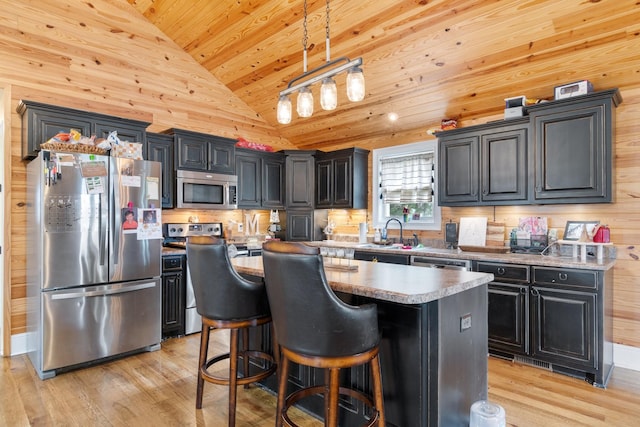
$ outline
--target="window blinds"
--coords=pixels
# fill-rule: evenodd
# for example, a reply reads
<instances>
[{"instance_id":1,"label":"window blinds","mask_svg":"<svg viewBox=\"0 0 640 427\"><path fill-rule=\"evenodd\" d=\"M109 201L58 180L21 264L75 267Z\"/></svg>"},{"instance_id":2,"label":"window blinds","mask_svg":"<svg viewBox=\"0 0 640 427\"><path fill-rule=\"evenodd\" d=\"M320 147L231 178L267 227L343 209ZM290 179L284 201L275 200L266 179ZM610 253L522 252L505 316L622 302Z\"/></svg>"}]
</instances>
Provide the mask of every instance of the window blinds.
<instances>
[{"instance_id":1,"label":"window blinds","mask_svg":"<svg viewBox=\"0 0 640 427\"><path fill-rule=\"evenodd\" d=\"M380 160L380 181L381 197L385 203L390 204L417 203L432 202L434 167L433 163L434 157L433 152L407 156L388 158L384 158Z\"/></svg>"}]
</instances>

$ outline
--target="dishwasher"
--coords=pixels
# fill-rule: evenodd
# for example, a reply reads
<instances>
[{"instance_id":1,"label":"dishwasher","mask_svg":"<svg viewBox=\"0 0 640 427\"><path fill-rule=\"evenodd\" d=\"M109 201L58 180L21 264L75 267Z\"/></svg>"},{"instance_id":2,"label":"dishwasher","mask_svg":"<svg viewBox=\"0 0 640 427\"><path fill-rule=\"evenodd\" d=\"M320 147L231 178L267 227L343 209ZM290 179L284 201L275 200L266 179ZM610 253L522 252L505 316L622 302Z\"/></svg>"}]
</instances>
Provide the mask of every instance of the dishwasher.
<instances>
[{"instance_id":1,"label":"dishwasher","mask_svg":"<svg viewBox=\"0 0 640 427\"><path fill-rule=\"evenodd\" d=\"M422 267L446 269L465 270L470 271L472 266L471 260L454 259L413 255L410 259L410 265L418 266Z\"/></svg>"}]
</instances>

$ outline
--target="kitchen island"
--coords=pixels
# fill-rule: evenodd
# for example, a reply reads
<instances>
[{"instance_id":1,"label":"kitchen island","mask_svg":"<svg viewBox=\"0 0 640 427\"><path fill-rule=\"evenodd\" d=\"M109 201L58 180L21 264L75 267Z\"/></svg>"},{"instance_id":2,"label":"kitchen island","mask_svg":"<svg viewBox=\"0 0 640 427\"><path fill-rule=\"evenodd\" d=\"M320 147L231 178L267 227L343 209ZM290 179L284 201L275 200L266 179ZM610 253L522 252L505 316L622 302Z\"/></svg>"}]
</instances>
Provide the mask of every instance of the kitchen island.
<instances>
[{"instance_id":1,"label":"kitchen island","mask_svg":"<svg viewBox=\"0 0 640 427\"><path fill-rule=\"evenodd\" d=\"M382 335L380 348L387 426L465 426L469 424L469 408L474 401L487 398L487 283L494 279L492 274L453 270L427 269L418 267L357 261L350 261L355 270L332 269L328 264L325 269L328 282L340 298L351 304L375 303L378 307L379 325ZM367 411L359 403L341 396L342 412L340 426L360 426ZM306 366L291 371L289 389L321 382L324 374ZM263 276L262 257L232 259L233 264L240 274L253 276ZM342 379L347 383L365 391L371 390L367 367L356 367L347 372ZM317 415L323 414L322 400L317 398L303 403L303 408ZM251 337L263 346L269 346L268 332L264 329L260 337ZM273 391L277 390L275 376L263 384Z\"/></svg>"}]
</instances>

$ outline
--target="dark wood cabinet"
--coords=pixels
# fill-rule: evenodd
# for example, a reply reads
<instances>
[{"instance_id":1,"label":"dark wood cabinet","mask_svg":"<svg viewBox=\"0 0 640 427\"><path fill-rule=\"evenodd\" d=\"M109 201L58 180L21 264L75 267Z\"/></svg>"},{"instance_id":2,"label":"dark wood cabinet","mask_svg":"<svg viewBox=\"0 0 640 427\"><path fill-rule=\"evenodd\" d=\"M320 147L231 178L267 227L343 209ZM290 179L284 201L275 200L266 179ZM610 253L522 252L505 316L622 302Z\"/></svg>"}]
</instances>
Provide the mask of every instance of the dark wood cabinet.
<instances>
[{"instance_id":1,"label":"dark wood cabinet","mask_svg":"<svg viewBox=\"0 0 640 427\"><path fill-rule=\"evenodd\" d=\"M510 354L526 355L529 351L530 334L529 317L529 298L530 268L526 265L501 264L485 262L477 262L476 271L494 274L494 281L488 285L488 339L490 351L495 353L506 352Z\"/></svg>"},{"instance_id":2,"label":"dark wood cabinet","mask_svg":"<svg viewBox=\"0 0 640 427\"><path fill-rule=\"evenodd\" d=\"M612 294L611 290L613 271L589 270L532 266L486 262L476 262L476 271L494 273L495 280L489 284L488 299L489 303L488 318L489 352L502 357L522 357L534 364L548 367L552 370L583 378L587 381L601 387L605 387L613 367Z\"/></svg>"},{"instance_id":3,"label":"dark wood cabinet","mask_svg":"<svg viewBox=\"0 0 640 427\"><path fill-rule=\"evenodd\" d=\"M159 161L162 165L162 181L161 196L162 208L175 208L175 201L174 203L175 186L174 147L173 136L165 134L147 133L147 159L153 161Z\"/></svg>"},{"instance_id":4,"label":"dark wood cabinet","mask_svg":"<svg viewBox=\"0 0 640 427\"><path fill-rule=\"evenodd\" d=\"M238 190L237 199L239 208L266 208L271 209L284 208L285 190L285 156L281 153L274 153L251 150L237 149L235 159L236 164L235 168L238 176Z\"/></svg>"},{"instance_id":5,"label":"dark wood cabinet","mask_svg":"<svg viewBox=\"0 0 640 427\"><path fill-rule=\"evenodd\" d=\"M529 107L529 113L532 125L532 135L535 146L535 202L540 203L603 203L612 201L614 147L615 109L622 101L619 91L614 89L537 105Z\"/></svg>"},{"instance_id":6,"label":"dark wood cabinet","mask_svg":"<svg viewBox=\"0 0 640 427\"><path fill-rule=\"evenodd\" d=\"M532 158L528 138L529 121L527 117L438 133L439 151L438 184L439 205L446 206L523 204L528 202L531 191L528 176L529 164Z\"/></svg>"},{"instance_id":7,"label":"dark wood cabinet","mask_svg":"<svg viewBox=\"0 0 640 427\"><path fill-rule=\"evenodd\" d=\"M123 141L143 143L143 158L146 158L146 129L150 123L135 120L119 118L112 116L23 100L19 104L17 111L22 117L22 156L23 160L35 158L40 150L40 144L47 142L50 138L61 132L68 133L72 128L78 131L84 136L90 136L95 135L99 138L106 138L110 132L117 131L118 137Z\"/></svg>"},{"instance_id":8,"label":"dark wood cabinet","mask_svg":"<svg viewBox=\"0 0 640 427\"><path fill-rule=\"evenodd\" d=\"M316 174L315 183L316 187L315 196L315 208L343 208L366 209L368 201L368 159L369 151L358 148L351 148L329 152L317 152L315 164Z\"/></svg>"},{"instance_id":9,"label":"dark wood cabinet","mask_svg":"<svg viewBox=\"0 0 640 427\"><path fill-rule=\"evenodd\" d=\"M162 279L162 337L180 336L185 334L186 283L185 279L186 257L183 255L166 255L162 257L163 268Z\"/></svg>"},{"instance_id":10,"label":"dark wood cabinet","mask_svg":"<svg viewBox=\"0 0 640 427\"><path fill-rule=\"evenodd\" d=\"M174 135L175 146L176 168L180 169L211 172L225 174L235 174L235 140L227 138L194 132L178 129L171 129L168 133Z\"/></svg>"},{"instance_id":11,"label":"dark wood cabinet","mask_svg":"<svg viewBox=\"0 0 640 427\"><path fill-rule=\"evenodd\" d=\"M292 150L284 152L286 159L285 167L286 175L286 183L285 206L288 208L302 208L311 209L314 207L315 171L315 157L316 151Z\"/></svg>"}]
</instances>

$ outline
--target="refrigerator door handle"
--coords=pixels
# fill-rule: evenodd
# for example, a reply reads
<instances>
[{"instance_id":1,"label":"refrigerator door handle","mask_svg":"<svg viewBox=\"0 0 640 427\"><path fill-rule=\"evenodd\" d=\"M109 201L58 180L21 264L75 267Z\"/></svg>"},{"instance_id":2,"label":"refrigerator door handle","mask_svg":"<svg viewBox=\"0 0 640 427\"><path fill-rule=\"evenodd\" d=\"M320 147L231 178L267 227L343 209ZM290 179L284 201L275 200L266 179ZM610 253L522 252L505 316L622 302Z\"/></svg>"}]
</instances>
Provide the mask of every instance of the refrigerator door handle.
<instances>
[{"instance_id":1,"label":"refrigerator door handle","mask_svg":"<svg viewBox=\"0 0 640 427\"><path fill-rule=\"evenodd\" d=\"M51 297L52 300L58 300L79 298L86 297L90 297L111 295L137 291L144 289L155 287L157 285L153 282L129 286L122 288L102 290L91 291L85 292L68 292L57 294L52 294Z\"/></svg>"},{"instance_id":2,"label":"refrigerator door handle","mask_svg":"<svg viewBox=\"0 0 640 427\"><path fill-rule=\"evenodd\" d=\"M101 196L99 200L99 211L100 213L98 217L99 225L99 265L105 265L106 259L106 250L107 226L107 222L103 216L103 197Z\"/></svg>"},{"instance_id":3,"label":"refrigerator door handle","mask_svg":"<svg viewBox=\"0 0 640 427\"><path fill-rule=\"evenodd\" d=\"M118 187L119 183L114 180L113 176L111 176L110 179L112 181L111 185L111 189L112 193L110 207L111 205L111 227L113 239L113 249L112 253L113 261L113 265L117 265L119 262L119 253L120 237L121 229L122 225L117 223L120 221L119 211L117 216L116 213L116 201L119 201L119 193L117 193L119 189ZM118 228L116 228L116 224L118 224Z\"/></svg>"}]
</instances>

